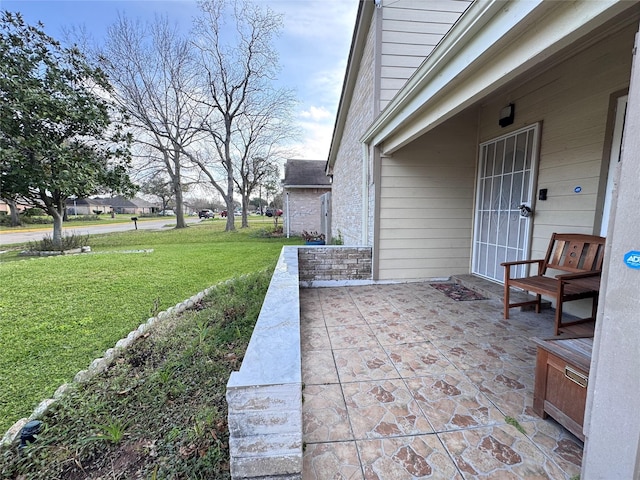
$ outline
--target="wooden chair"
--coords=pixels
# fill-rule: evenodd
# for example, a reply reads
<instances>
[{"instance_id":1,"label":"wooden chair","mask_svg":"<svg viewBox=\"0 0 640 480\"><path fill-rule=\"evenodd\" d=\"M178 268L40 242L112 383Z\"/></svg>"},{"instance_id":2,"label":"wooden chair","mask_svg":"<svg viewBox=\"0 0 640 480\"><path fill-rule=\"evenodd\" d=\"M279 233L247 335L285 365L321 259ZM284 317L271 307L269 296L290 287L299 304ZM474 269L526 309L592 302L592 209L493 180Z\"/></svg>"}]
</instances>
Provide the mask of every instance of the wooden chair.
<instances>
[{"instance_id":1,"label":"wooden chair","mask_svg":"<svg viewBox=\"0 0 640 480\"><path fill-rule=\"evenodd\" d=\"M600 277L604 253L605 238L598 236L579 234L563 234L553 233L545 259L528 260L500 263L505 267L504 286L504 318L509 319L509 308L527 305L536 305L536 313L540 313L542 295L554 298L556 302L555 327L555 335L559 335L559 328L590 321L595 321L600 284ZM592 298L592 316L588 318L562 323L562 310L564 301ZM527 264L538 264L537 274L519 278L511 278L511 266ZM513 303L509 303L510 287L515 287L536 294L536 300ZM549 269L566 273L549 276Z\"/></svg>"}]
</instances>

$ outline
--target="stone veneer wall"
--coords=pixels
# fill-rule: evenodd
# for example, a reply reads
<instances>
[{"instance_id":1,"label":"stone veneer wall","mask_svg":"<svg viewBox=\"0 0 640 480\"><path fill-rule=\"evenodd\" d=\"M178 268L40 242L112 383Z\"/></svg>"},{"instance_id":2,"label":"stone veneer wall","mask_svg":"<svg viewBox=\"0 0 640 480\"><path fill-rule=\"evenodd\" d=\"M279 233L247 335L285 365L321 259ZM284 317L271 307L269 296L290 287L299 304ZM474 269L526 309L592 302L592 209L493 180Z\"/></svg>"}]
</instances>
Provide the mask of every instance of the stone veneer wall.
<instances>
[{"instance_id":1,"label":"stone veneer wall","mask_svg":"<svg viewBox=\"0 0 640 480\"><path fill-rule=\"evenodd\" d=\"M359 280L371 280L372 276L372 252L370 247L322 246L299 247L299 276L300 282Z\"/></svg>"},{"instance_id":2,"label":"stone veneer wall","mask_svg":"<svg viewBox=\"0 0 640 480\"><path fill-rule=\"evenodd\" d=\"M309 282L328 280L334 284L338 281L371 281L371 249L367 247L317 246L302 247L288 246L283 248L243 361L240 370L231 374L227 387L228 414L231 474L233 479L301 479L303 463L302 418L302 390L299 287L303 277Z\"/></svg>"},{"instance_id":3,"label":"stone veneer wall","mask_svg":"<svg viewBox=\"0 0 640 480\"><path fill-rule=\"evenodd\" d=\"M235 479L300 479L302 472L302 385L300 339L300 315L297 247L283 247L243 361L240 370L232 373L227 384L227 393L231 476Z\"/></svg>"}]
</instances>

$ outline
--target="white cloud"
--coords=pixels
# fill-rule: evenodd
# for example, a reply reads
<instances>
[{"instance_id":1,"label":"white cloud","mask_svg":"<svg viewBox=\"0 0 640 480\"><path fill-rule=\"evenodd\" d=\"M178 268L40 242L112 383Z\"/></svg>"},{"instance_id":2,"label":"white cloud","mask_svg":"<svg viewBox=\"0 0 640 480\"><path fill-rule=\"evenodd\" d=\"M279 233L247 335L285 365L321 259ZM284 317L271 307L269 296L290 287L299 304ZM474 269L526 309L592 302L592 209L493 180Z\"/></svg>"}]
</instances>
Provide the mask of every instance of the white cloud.
<instances>
[{"instance_id":1,"label":"white cloud","mask_svg":"<svg viewBox=\"0 0 640 480\"><path fill-rule=\"evenodd\" d=\"M319 107L311 106L308 110L304 110L300 112L300 116L303 118L312 120L317 121L329 118L331 117L331 113L327 109L323 107Z\"/></svg>"}]
</instances>

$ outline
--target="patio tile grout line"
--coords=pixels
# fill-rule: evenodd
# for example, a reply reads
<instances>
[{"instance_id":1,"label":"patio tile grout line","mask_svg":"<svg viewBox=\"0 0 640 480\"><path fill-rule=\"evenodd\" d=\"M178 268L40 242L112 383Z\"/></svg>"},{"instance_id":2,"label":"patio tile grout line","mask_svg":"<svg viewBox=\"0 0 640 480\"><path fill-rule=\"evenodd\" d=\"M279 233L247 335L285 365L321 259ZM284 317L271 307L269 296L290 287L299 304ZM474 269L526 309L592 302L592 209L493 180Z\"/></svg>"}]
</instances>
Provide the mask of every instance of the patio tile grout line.
<instances>
[{"instance_id":1,"label":"patio tile grout line","mask_svg":"<svg viewBox=\"0 0 640 480\"><path fill-rule=\"evenodd\" d=\"M361 308L362 300L355 298L347 287L348 297L357 310L364 323L356 323L351 325L367 325L375 338L377 346L382 348L386 357L399 377L388 378L342 381L336 360L335 352L342 350L356 350L367 347L339 348L334 347L329 330L326 313L321 299L322 320L329 340L329 345L334 367L349 423L351 439L340 440L304 442L310 444L355 442L356 452L363 477L365 473L359 443L374 440L381 440L387 438L406 438L435 435L460 476L464 477L452 453L441 438L441 434L471 430L477 430L498 425L503 426L508 424L505 420L492 425L482 424L456 429L436 430L422 407L416 402L415 397L406 380L413 378L419 378L427 375L403 376L397 364L391 359L388 348L414 344L429 343L447 362L452 367L491 405L506 419L508 415L498 404L484 393L473 379L466 374L473 368L462 369L459 362L453 362L444 349L443 342L447 339L439 339L433 340L423 333L419 332L423 340L411 341L388 344L382 343L377 332L372 326L385 323L384 319L379 322L369 322L365 311ZM411 396L412 401L417 403L418 409L427 420L433 431L408 434L356 438L354 431L350 410L347 405L343 384L374 382L381 382L387 380L400 380ZM537 430L533 429L532 433L521 433L545 459L567 475L566 471L533 440ZM498 349L499 354L498 359L505 365L497 368L502 371L506 366L521 371L521 366L513 362L513 352L505 351L501 353ZM397 300L391 296L384 302L390 304L403 320L411 320L399 305ZM504 338L522 338L526 339L537 334L524 328L516 332L511 331ZM530 424L535 428L536 419L522 419L521 423ZM427 308L427 302L418 296L415 297ZM489 339L492 334L487 334L481 337ZM329 385L335 383L328 382L321 385ZM315 349L311 351L328 349Z\"/></svg>"}]
</instances>

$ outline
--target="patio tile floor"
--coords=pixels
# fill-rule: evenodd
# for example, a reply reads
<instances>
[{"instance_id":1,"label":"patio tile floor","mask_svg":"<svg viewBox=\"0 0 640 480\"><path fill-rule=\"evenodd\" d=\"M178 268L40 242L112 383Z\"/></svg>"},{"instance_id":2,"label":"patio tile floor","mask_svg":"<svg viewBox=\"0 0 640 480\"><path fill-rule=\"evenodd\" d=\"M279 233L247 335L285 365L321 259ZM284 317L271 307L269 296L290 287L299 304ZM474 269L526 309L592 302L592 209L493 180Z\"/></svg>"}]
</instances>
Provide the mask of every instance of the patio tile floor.
<instances>
[{"instance_id":1,"label":"patio tile floor","mask_svg":"<svg viewBox=\"0 0 640 480\"><path fill-rule=\"evenodd\" d=\"M550 418L543 420L532 412L536 348L529 338L552 336L553 312L549 310L542 313L512 311L510 321L502 319L502 303L497 299L455 301L426 283L300 289L301 312L303 393L303 438L305 445L303 479L363 479L368 480L509 478L569 479L580 472L583 443ZM518 421L520 430L508 423L504 417L512 417Z\"/></svg>"}]
</instances>

